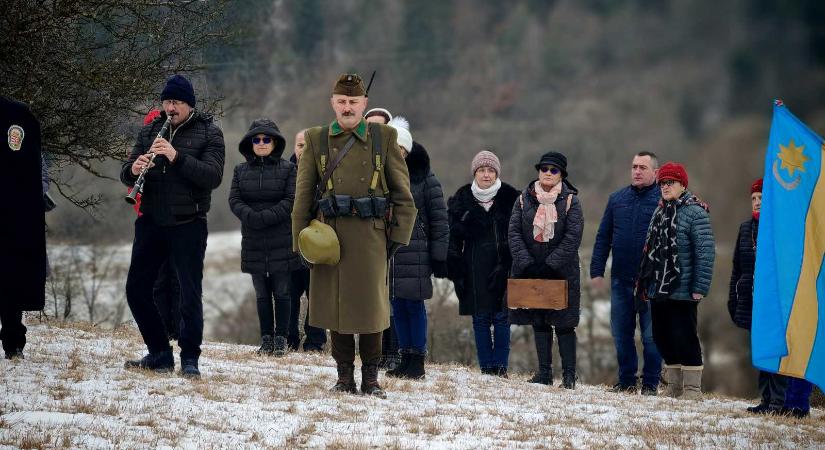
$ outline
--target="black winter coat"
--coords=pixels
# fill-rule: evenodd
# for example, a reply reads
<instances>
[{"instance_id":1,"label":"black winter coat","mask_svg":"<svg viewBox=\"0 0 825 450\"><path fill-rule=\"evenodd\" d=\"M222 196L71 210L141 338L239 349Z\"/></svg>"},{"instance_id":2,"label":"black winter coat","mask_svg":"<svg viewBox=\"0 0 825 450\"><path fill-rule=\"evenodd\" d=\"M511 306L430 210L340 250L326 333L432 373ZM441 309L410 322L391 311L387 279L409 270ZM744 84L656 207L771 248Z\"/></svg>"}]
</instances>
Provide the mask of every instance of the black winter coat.
<instances>
[{"instance_id":1,"label":"black winter coat","mask_svg":"<svg viewBox=\"0 0 825 450\"><path fill-rule=\"evenodd\" d=\"M568 328L577 327L580 316L580 267L578 251L581 243L584 222L581 205L577 197L577 190L565 181L555 203L558 215L558 220L555 225L554 238L547 242L537 242L533 236L533 221L539 205L534 188L535 179L520 196L524 203L516 202L509 224L509 234L510 250L513 258L512 269L512 278L566 279L568 287L568 308L559 311L530 309L518 309L510 310L510 320L512 324L527 325L551 325L557 327ZM572 194L570 206L567 211L568 196Z\"/></svg>"},{"instance_id":2,"label":"black winter coat","mask_svg":"<svg viewBox=\"0 0 825 450\"><path fill-rule=\"evenodd\" d=\"M503 311L506 307L505 302L506 282L511 260L507 237L507 233L511 212L520 192L508 184L502 183L490 210L486 211L474 198L470 184L461 187L448 202L450 227L450 240L448 256L448 277L454 282L456 294L459 300L459 314L464 315L486 314Z\"/></svg>"},{"instance_id":3,"label":"black winter coat","mask_svg":"<svg viewBox=\"0 0 825 450\"><path fill-rule=\"evenodd\" d=\"M163 156L156 157L154 161L156 166L149 170L146 175L140 210L162 226L172 226L197 216L205 217L211 206L211 191L219 186L222 180L225 155L224 141L222 132L209 115L194 110L189 119L165 136L178 153L175 162L171 163ZM148 151L166 119L164 112L151 123L141 129L134 147L128 159L122 166L120 177L125 186L133 186L137 178L131 171L131 166L138 157Z\"/></svg>"},{"instance_id":4,"label":"black winter coat","mask_svg":"<svg viewBox=\"0 0 825 450\"><path fill-rule=\"evenodd\" d=\"M739 230L736 247L734 253L732 276L731 274L728 308L731 318L738 327L750 330L753 304L753 287L758 229L759 221L752 219L742 223Z\"/></svg>"},{"instance_id":5,"label":"black winter coat","mask_svg":"<svg viewBox=\"0 0 825 450\"><path fill-rule=\"evenodd\" d=\"M277 128L262 131L259 127L252 130L244 137L239 145L239 151L248 161L235 166L229 198L230 209L242 222L241 269L244 273L260 274L291 271L301 266L297 256L292 250L291 223L291 215L294 199L297 170L295 164L281 158L283 146L278 144L272 153L265 157L256 156L252 151L251 138L256 134L261 133L282 138Z\"/></svg>"},{"instance_id":6,"label":"black winter coat","mask_svg":"<svg viewBox=\"0 0 825 450\"><path fill-rule=\"evenodd\" d=\"M390 270L390 298L422 300L431 298L433 294L431 261L446 262L449 239L449 230L447 210L441 185L430 169L430 159L424 147L415 142L406 160L410 176L410 188L418 212L409 245L400 248L394 256Z\"/></svg>"}]
</instances>

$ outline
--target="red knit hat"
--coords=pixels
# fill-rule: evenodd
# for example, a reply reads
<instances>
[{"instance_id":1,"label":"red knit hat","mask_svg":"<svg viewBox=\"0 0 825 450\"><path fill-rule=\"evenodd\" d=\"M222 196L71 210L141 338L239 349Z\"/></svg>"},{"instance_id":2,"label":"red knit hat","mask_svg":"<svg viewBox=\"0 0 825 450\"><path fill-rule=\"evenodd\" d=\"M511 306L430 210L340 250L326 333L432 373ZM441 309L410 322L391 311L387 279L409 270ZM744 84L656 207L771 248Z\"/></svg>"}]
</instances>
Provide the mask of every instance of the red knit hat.
<instances>
[{"instance_id":1,"label":"red knit hat","mask_svg":"<svg viewBox=\"0 0 825 450\"><path fill-rule=\"evenodd\" d=\"M751 194L758 192L761 193L763 189L763 179L760 178L752 183L751 188Z\"/></svg>"},{"instance_id":2,"label":"red knit hat","mask_svg":"<svg viewBox=\"0 0 825 450\"><path fill-rule=\"evenodd\" d=\"M675 162L667 162L659 168L659 171L657 177L657 181L660 182L664 180L673 180L677 181L687 189L688 183L688 175L683 165Z\"/></svg>"},{"instance_id":3,"label":"red knit hat","mask_svg":"<svg viewBox=\"0 0 825 450\"><path fill-rule=\"evenodd\" d=\"M160 115L160 111L157 109L152 109L145 115L143 123L144 125L148 125L149 124L156 118Z\"/></svg>"}]
</instances>

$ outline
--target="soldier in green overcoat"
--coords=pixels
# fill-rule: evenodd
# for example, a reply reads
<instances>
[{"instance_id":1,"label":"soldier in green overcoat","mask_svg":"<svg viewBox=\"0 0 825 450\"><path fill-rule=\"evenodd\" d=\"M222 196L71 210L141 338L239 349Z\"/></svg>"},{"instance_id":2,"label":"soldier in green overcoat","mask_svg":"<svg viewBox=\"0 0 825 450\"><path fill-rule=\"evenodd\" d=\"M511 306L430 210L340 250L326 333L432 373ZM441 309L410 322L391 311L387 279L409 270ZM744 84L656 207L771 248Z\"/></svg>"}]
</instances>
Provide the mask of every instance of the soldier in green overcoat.
<instances>
[{"instance_id":1,"label":"soldier in green overcoat","mask_svg":"<svg viewBox=\"0 0 825 450\"><path fill-rule=\"evenodd\" d=\"M357 393L354 379L355 335L359 334L359 347L362 364L361 391L367 395L386 396L377 381L378 365L381 355L381 332L389 326L389 310L387 276L388 260L399 246L408 244L417 213L411 193L407 168L397 147L395 130L385 125L368 123L362 118L368 102L363 81L357 74L343 74L336 83L330 100L337 119L327 126L306 130L306 147L299 163L292 220L293 250L299 251L299 234L313 219L321 218L335 230L340 244L340 261L335 265L316 264L311 267L309 309L310 325L331 330L332 354L337 363L338 381L332 390ZM319 187L327 167L334 168L328 182ZM345 152L339 163L335 165L340 152ZM322 194L317 202L317 188Z\"/></svg>"}]
</instances>

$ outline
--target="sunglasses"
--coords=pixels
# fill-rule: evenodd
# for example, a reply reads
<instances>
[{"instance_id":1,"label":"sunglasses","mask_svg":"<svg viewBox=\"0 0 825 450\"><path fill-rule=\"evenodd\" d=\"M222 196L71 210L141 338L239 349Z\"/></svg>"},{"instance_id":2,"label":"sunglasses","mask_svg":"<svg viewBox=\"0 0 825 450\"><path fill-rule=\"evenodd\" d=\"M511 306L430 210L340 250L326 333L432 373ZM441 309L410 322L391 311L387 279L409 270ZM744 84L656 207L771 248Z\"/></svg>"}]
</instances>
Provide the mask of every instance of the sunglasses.
<instances>
[{"instance_id":1,"label":"sunglasses","mask_svg":"<svg viewBox=\"0 0 825 450\"><path fill-rule=\"evenodd\" d=\"M667 187L673 186L677 181L675 180L669 179L667 180L663 180L658 183L660 187L661 186L669 186Z\"/></svg>"},{"instance_id":2,"label":"sunglasses","mask_svg":"<svg viewBox=\"0 0 825 450\"><path fill-rule=\"evenodd\" d=\"M539 170L543 173L547 173L549 171L552 175L556 175L560 173L560 169L556 167L552 166L541 166Z\"/></svg>"},{"instance_id":3,"label":"sunglasses","mask_svg":"<svg viewBox=\"0 0 825 450\"><path fill-rule=\"evenodd\" d=\"M269 144L273 141L271 137L265 137L261 138L257 137L252 138L252 143L257 145L261 143L265 144Z\"/></svg>"}]
</instances>

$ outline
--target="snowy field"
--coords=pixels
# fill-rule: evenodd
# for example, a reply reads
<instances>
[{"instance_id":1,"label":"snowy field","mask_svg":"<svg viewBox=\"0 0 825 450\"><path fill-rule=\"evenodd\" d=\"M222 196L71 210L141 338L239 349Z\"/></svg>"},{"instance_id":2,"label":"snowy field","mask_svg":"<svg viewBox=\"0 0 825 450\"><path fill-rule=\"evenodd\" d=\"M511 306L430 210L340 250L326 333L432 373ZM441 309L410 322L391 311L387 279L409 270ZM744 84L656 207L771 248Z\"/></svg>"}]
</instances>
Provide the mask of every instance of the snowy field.
<instances>
[{"instance_id":1,"label":"snowy field","mask_svg":"<svg viewBox=\"0 0 825 450\"><path fill-rule=\"evenodd\" d=\"M122 369L124 358L140 356L144 348L136 331L128 326L112 331L81 325L31 325L25 361L0 361L0 448L281 448L304 447L351 448L678 448L825 448L825 414L817 409L805 420L747 415L744 410L752 402L712 396L698 402L607 393L605 386L580 386L575 392L529 384L519 376L504 381L460 366L427 366L427 380L422 382L401 381L380 377L389 397L385 400L328 392L336 377L331 356L294 353L280 359L257 357L252 346L206 343L201 361L203 380L190 382L176 375L159 375Z\"/></svg>"}]
</instances>

